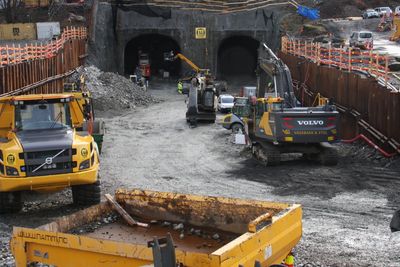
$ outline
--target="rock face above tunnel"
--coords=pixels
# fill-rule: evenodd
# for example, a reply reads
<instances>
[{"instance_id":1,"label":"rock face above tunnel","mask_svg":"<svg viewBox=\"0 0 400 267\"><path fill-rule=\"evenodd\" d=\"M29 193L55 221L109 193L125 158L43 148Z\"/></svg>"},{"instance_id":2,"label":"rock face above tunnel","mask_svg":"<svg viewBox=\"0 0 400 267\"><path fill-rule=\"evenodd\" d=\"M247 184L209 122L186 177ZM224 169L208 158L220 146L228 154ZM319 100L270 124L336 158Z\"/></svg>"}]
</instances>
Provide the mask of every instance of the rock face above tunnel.
<instances>
[{"instance_id":1,"label":"rock face above tunnel","mask_svg":"<svg viewBox=\"0 0 400 267\"><path fill-rule=\"evenodd\" d=\"M107 3L99 3L95 11L93 36L96 36L96 41L91 43L98 58L96 64L101 69L107 71L117 71L122 74L130 74L138 62L137 55L139 50L148 53L157 61L155 65L158 69L152 69L154 73L163 69L163 63L158 61L162 58L161 54L172 47L194 61L199 67L211 69L214 74L221 77L221 71L229 69L229 65L254 65L254 62L246 61L249 54L253 56L251 60L257 60L254 56L255 43L265 42L274 49L278 47L280 34L279 27L283 12L277 9L260 9L252 11L227 14L217 14L209 12L199 12L176 9L151 10L126 7L113 8ZM188 70L184 63L176 66L175 72L184 73ZM197 28L205 28L207 36L196 36ZM232 51L228 57L222 52L230 47Z\"/></svg>"}]
</instances>

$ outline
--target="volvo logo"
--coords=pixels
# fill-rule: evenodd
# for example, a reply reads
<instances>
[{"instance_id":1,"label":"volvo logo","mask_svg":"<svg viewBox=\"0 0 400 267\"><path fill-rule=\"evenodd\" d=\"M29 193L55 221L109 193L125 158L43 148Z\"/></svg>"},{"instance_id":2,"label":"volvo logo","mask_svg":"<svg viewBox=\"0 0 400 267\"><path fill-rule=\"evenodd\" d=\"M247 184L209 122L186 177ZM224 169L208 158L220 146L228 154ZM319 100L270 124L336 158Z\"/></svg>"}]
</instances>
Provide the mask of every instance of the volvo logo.
<instances>
[{"instance_id":1,"label":"volvo logo","mask_svg":"<svg viewBox=\"0 0 400 267\"><path fill-rule=\"evenodd\" d=\"M308 121L297 121L300 126L322 126L324 125L324 121L320 120L310 120Z\"/></svg>"},{"instance_id":2,"label":"volvo logo","mask_svg":"<svg viewBox=\"0 0 400 267\"><path fill-rule=\"evenodd\" d=\"M60 151L52 157L49 157L45 158L45 159L44 163L39 166L32 171L32 173L33 173L42 168L43 166L52 164L53 163L53 159L57 157L65 151L67 149L64 149Z\"/></svg>"},{"instance_id":3,"label":"volvo logo","mask_svg":"<svg viewBox=\"0 0 400 267\"><path fill-rule=\"evenodd\" d=\"M49 165L52 164L53 160L53 158L51 157L49 157L45 159L45 164Z\"/></svg>"}]
</instances>

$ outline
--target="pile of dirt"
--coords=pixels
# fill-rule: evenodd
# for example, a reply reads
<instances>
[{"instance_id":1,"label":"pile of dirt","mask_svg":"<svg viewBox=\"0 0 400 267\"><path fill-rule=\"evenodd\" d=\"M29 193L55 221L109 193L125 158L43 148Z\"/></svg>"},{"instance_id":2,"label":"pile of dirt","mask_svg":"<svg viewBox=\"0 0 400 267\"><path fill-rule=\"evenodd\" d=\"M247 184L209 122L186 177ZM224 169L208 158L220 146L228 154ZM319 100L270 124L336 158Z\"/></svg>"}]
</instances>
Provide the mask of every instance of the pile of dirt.
<instances>
[{"instance_id":1,"label":"pile of dirt","mask_svg":"<svg viewBox=\"0 0 400 267\"><path fill-rule=\"evenodd\" d=\"M82 74L85 76L87 87L91 91L94 102L95 109L101 113L111 113L109 112L119 113L124 110L134 108L137 106L146 106L156 101L145 89L138 86L128 79L115 73L109 72L104 72L93 66L87 66L85 67L80 67L74 76L78 77Z\"/></svg>"}]
</instances>

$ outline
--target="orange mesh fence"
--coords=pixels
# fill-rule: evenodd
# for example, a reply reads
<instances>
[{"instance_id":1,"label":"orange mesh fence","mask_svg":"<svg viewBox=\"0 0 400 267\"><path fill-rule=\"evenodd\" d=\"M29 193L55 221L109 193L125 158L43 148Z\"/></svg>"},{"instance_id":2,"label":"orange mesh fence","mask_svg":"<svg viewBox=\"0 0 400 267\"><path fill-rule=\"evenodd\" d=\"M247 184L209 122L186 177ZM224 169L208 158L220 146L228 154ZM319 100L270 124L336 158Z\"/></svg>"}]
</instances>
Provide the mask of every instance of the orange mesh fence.
<instances>
[{"instance_id":1,"label":"orange mesh fence","mask_svg":"<svg viewBox=\"0 0 400 267\"><path fill-rule=\"evenodd\" d=\"M12 45L0 46L0 67L8 65L17 64L23 62L34 60L50 58L54 57L64 46L64 44L68 41L76 39L87 39L87 29L84 27L66 27L63 32L59 38L46 43L39 43L20 45Z\"/></svg>"}]
</instances>

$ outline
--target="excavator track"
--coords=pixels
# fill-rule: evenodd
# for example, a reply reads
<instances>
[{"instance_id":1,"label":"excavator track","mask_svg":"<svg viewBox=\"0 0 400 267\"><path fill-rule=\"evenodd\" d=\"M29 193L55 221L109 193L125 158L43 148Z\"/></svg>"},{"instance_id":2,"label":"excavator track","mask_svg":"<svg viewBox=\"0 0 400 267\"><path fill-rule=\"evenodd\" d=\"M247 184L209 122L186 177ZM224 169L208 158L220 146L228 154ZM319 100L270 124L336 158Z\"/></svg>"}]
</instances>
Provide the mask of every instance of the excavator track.
<instances>
[{"instance_id":1,"label":"excavator track","mask_svg":"<svg viewBox=\"0 0 400 267\"><path fill-rule=\"evenodd\" d=\"M274 145L266 144L268 143L263 144L257 143L252 145L252 153L256 159L263 163L266 166L276 166L280 164L281 158L281 154L278 148L277 149Z\"/></svg>"}]
</instances>

